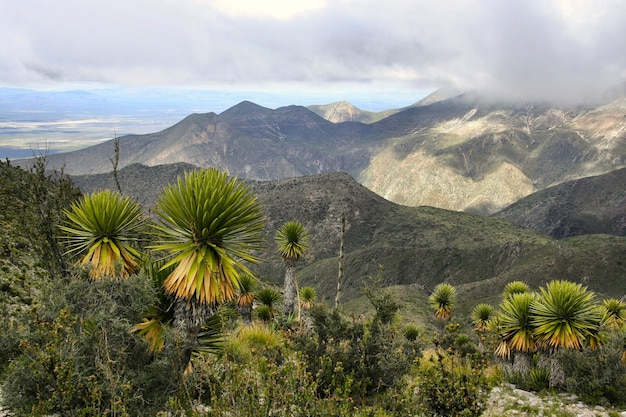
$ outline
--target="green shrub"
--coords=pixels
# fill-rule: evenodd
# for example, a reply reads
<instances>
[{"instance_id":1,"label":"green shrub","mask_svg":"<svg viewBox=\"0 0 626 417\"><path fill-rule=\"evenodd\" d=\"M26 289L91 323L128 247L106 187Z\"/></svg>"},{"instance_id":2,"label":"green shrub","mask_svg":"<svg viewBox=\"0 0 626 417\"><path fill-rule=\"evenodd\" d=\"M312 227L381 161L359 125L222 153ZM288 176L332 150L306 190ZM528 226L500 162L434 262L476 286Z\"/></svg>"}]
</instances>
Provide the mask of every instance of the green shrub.
<instances>
[{"instance_id":1,"label":"green shrub","mask_svg":"<svg viewBox=\"0 0 626 417\"><path fill-rule=\"evenodd\" d=\"M373 317L366 321L348 320L335 309L332 310L322 305L313 306L310 312L314 332L294 336L294 348L302 353L309 372L315 375L318 387L318 394L326 398L338 395L345 395L360 403L397 385L408 371L416 357L420 356L422 345L420 340L408 340L399 327L392 322L399 304L388 295L383 294L370 297L376 311Z\"/></svg>"},{"instance_id":2,"label":"green shrub","mask_svg":"<svg viewBox=\"0 0 626 417\"><path fill-rule=\"evenodd\" d=\"M592 350L586 348L580 351L564 350L559 353L558 360L565 373L565 390L579 396L584 402L600 404L609 403L616 406L626 406L626 374L624 366L620 361L624 350L626 335L626 331L622 330L614 333L603 347Z\"/></svg>"},{"instance_id":3,"label":"green shrub","mask_svg":"<svg viewBox=\"0 0 626 417\"><path fill-rule=\"evenodd\" d=\"M40 299L22 320L27 327L22 334L19 353L6 369L3 389L5 402L19 415L45 415L49 414L72 415L137 415L154 414L163 406L168 395L178 389L178 350L173 336L158 358L149 354L143 338L131 332L132 326L139 321L143 311L154 299L154 291L145 276L138 276L122 281L108 281L90 282L86 280L56 281L53 293L43 292Z\"/></svg>"},{"instance_id":4,"label":"green shrub","mask_svg":"<svg viewBox=\"0 0 626 417\"><path fill-rule=\"evenodd\" d=\"M416 397L415 401L418 409L425 415L432 416L465 417L479 417L485 409L487 383L483 373L486 365L482 363L464 363L461 357L454 353L449 353L444 354L436 353L427 359L420 360L416 376Z\"/></svg>"}]
</instances>

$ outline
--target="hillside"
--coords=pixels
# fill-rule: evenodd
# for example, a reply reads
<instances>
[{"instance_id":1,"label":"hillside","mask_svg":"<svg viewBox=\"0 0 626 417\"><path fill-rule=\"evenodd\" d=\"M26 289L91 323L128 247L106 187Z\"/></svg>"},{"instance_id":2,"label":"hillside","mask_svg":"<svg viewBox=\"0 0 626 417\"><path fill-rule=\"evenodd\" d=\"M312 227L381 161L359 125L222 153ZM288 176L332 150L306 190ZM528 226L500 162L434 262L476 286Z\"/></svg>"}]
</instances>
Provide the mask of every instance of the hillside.
<instances>
[{"instance_id":1,"label":"hillside","mask_svg":"<svg viewBox=\"0 0 626 417\"><path fill-rule=\"evenodd\" d=\"M299 220L311 233L311 249L300 265L299 284L315 286L322 298L333 299L336 286L341 215L346 214L346 224L344 303L360 297L364 284L379 275L383 285L404 288L400 293L411 293L424 302L426 296L438 282L448 281L459 287L461 309L467 309L481 300L493 301L498 298L507 281L520 279L536 287L552 279L566 279L584 283L597 292L614 296L626 294L626 265L623 261L623 254L626 250L626 238L598 235L558 240L500 219L427 207L406 207L387 201L358 183L347 174L331 173L276 181L248 181L249 185L267 211L267 250L261 256L268 261L256 266L257 273L267 281L281 283L284 271L282 262L274 247L273 236L278 227L288 220ZM156 182L142 182L141 179L160 178L162 184L174 181L177 173L189 167L177 166L145 167L134 165L118 172L123 191L136 197L149 206L160 191L161 185ZM96 184L85 182L90 177L75 177L76 185L88 193ZM106 185L114 186L111 175Z\"/></svg>"},{"instance_id":2,"label":"hillside","mask_svg":"<svg viewBox=\"0 0 626 417\"><path fill-rule=\"evenodd\" d=\"M137 162L149 166L181 162L201 167L218 167L237 177L255 180L276 180L338 171L348 173L360 183L386 199L407 206L428 205L446 209L486 214L493 213L536 191L571 180L605 173L626 166L626 98L621 96L600 105L557 106L546 103L507 103L488 100L475 92L447 98L433 98L398 111L374 123L364 123L352 121L333 123L304 107L292 106L270 109L245 101L221 113L193 114L168 129L152 134L120 137L120 168ZM104 173L111 170L110 159L115 149L111 140L89 148L69 153L48 156L52 166L63 167L70 175Z\"/></svg>"},{"instance_id":3,"label":"hillside","mask_svg":"<svg viewBox=\"0 0 626 417\"><path fill-rule=\"evenodd\" d=\"M520 200L493 216L508 220L519 225L545 233L556 238L560 238L579 235L604 233L622 236L626 236L626 169L620 169L602 175L590 177L568 182L551 187L533 194Z\"/></svg>"}]
</instances>

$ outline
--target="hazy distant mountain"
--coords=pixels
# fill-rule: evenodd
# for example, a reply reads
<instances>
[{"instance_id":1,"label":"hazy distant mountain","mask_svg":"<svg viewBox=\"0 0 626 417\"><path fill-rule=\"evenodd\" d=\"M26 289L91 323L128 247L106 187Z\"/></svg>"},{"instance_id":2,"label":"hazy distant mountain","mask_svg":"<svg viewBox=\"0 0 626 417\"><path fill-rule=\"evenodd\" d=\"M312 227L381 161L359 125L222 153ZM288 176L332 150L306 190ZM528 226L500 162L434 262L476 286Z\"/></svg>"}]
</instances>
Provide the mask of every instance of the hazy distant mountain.
<instances>
[{"instance_id":1,"label":"hazy distant mountain","mask_svg":"<svg viewBox=\"0 0 626 417\"><path fill-rule=\"evenodd\" d=\"M601 106L558 107L534 103L513 104L491 101L474 93L448 98L436 97L401 110L374 123L346 122L333 123L302 106L288 106L273 110L248 102L243 102L221 113L193 114L168 129L152 134L120 137L120 168L136 162L147 166L181 162L203 167L215 166L241 178L260 180L280 179L338 171L350 174L369 189L389 200L409 206L427 205L455 210L493 213L534 192L565 181L605 173L626 166L626 99L623 95ZM113 142L109 141L86 149L48 157L52 166L62 166L69 174L102 173L112 170Z\"/></svg>"},{"instance_id":2,"label":"hazy distant mountain","mask_svg":"<svg viewBox=\"0 0 626 417\"><path fill-rule=\"evenodd\" d=\"M626 169L620 169L603 175L586 178L568 182L542 190L518 201L512 205L495 214L496 217L506 219L522 226L543 232L557 238L581 235L602 233L626 236Z\"/></svg>"},{"instance_id":3,"label":"hazy distant mountain","mask_svg":"<svg viewBox=\"0 0 626 417\"><path fill-rule=\"evenodd\" d=\"M397 109L378 112L374 112L362 110L345 101L341 101L323 105L313 105L307 106L307 108L325 119L334 123L347 122L352 122L373 123L399 111Z\"/></svg>"},{"instance_id":4,"label":"hazy distant mountain","mask_svg":"<svg viewBox=\"0 0 626 417\"><path fill-rule=\"evenodd\" d=\"M538 232L516 226L505 220L427 207L415 208L397 205L378 196L345 174L331 173L274 181L249 181L248 185L258 197L267 215L267 250L260 256L266 261L253 268L264 280L281 283L285 268L272 240L276 231L285 221L300 220L311 233L311 247L299 269L299 285L313 285L323 299L332 300L336 286L341 216L346 215L344 302L359 296L370 278L380 276L383 286L404 286L408 291L427 295L437 283L448 281L459 288L467 305L474 305L481 300L493 301L498 299L506 282L515 279L524 280L534 287L556 278L584 282L599 293L618 297L626 293L626 281L618 278L626 275L626 264L621 263L626 246L626 238L598 235L556 240ZM178 164L150 167L131 165L118 172L123 192L136 198L149 208L154 202L164 185L172 182L191 166ZM115 185L111 173L95 176L75 176L76 184L86 192L105 187L114 189Z\"/></svg>"}]
</instances>

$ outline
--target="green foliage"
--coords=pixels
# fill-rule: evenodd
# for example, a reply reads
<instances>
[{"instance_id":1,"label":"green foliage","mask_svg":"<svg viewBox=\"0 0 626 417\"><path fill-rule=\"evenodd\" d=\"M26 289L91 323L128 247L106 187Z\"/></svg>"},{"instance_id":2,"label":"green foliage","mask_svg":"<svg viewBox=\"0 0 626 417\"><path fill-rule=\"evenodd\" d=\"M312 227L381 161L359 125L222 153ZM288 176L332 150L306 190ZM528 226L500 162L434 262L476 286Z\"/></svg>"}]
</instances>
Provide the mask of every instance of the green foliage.
<instances>
[{"instance_id":1,"label":"green foliage","mask_svg":"<svg viewBox=\"0 0 626 417\"><path fill-rule=\"evenodd\" d=\"M100 280L91 282L87 280L55 281L54 288L43 293L33 308L16 318L21 324L19 351L5 371L3 390L6 403L19 415L44 415L56 413L63 415L135 415L155 412L160 408L168 394L177 390L178 380L174 364L178 363L178 349L172 344L165 347L161 356L155 357L148 353L146 342L131 332L131 325L138 320L146 305L151 303L155 294L146 276L135 276L123 281Z\"/></svg>"},{"instance_id":2,"label":"green foliage","mask_svg":"<svg viewBox=\"0 0 626 417\"><path fill-rule=\"evenodd\" d=\"M485 303L479 303L472 311L471 318L476 330L480 332L483 332L487 330L493 318L495 313L495 309L489 304Z\"/></svg>"},{"instance_id":3,"label":"green foliage","mask_svg":"<svg viewBox=\"0 0 626 417\"><path fill-rule=\"evenodd\" d=\"M498 326L497 330L500 338L500 343L496 351L497 355L503 357L509 357L512 350L522 352L534 352L536 348L536 342L533 334L534 330L531 319L531 306L535 299L534 293L518 292L504 299L500 307L500 313L498 317Z\"/></svg>"},{"instance_id":4,"label":"green foliage","mask_svg":"<svg viewBox=\"0 0 626 417\"><path fill-rule=\"evenodd\" d=\"M79 256L79 262L82 267L91 267L90 278L99 279L105 276L115 276L118 268L122 277L127 277L137 272L141 266L141 255L136 246L140 232L145 223L142 219L142 213L141 206L130 198L123 196L116 192L106 190L86 195L80 200L72 204L70 210L63 210L68 220L62 225L58 227L67 234L63 237L68 249L66 253Z\"/></svg>"},{"instance_id":5,"label":"green foliage","mask_svg":"<svg viewBox=\"0 0 626 417\"><path fill-rule=\"evenodd\" d=\"M577 349L582 348L585 343L595 340L600 327L601 317L600 311L594 303L595 295L580 284L560 280L548 283L545 288L541 288L541 294L531 306L532 322L534 329L534 334L540 344L553 348L564 348Z\"/></svg>"},{"instance_id":6,"label":"green foliage","mask_svg":"<svg viewBox=\"0 0 626 417\"><path fill-rule=\"evenodd\" d=\"M485 409L487 381L484 375L486 363L478 362L464 363L461 358L452 351L442 354L436 354L420 361L416 371L417 375L416 388L417 395L415 401L419 410L425 415L434 416L465 417L479 417Z\"/></svg>"},{"instance_id":7,"label":"green foliage","mask_svg":"<svg viewBox=\"0 0 626 417\"><path fill-rule=\"evenodd\" d=\"M412 342L417 340L423 332L421 328L414 324L411 323L404 326L403 333L404 336L407 340Z\"/></svg>"},{"instance_id":8,"label":"green foliage","mask_svg":"<svg viewBox=\"0 0 626 417\"><path fill-rule=\"evenodd\" d=\"M567 350L560 351L558 357L559 362L565 374L565 380L564 389L579 396L586 402L594 404L609 404L622 407L626 405L626 370L620 359L626 345L626 333L623 329L612 334L605 345L597 349Z\"/></svg>"},{"instance_id":9,"label":"green foliage","mask_svg":"<svg viewBox=\"0 0 626 417\"><path fill-rule=\"evenodd\" d=\"M197 363L194 375L190 376L192 390L180 393L166 404L165 410L177 415L198 416L218 416L265 417L269 416L322 417L331 416L348 417L368 414L359 414L353 401L346 395L336 395L329 398L320 398L316 380L307 370L305 364L292 352L287 355L257 355L231 360L227 358L222 361L202 361Z\"/></svg>"},{"instance_id":10,"label":"green foliage","mask_svg":"<svg viewBox=\"0 0 626 417\"><path fill-rule=\"evenodd\" d=\"M283 258L297 260L305 254L308 248L309 242L309 235L306 229L300 222L294 221L289 221L281 226L276 233L275 240L279 251Z\"/></svg>"},{"instance_id":11,"label":"green foliage","mask_svg":"<svg viewBox=\"0 0 626 417\"><path fill-rule=\"evenodd\" d=\"M430 296L429 299L431 306L435 311L435 315L438 319L447 320L450 318L452 309L456 301L457 293L456 289L451 285L447 283L441 283L436 286Z\"/></svg>"},{"instance_id":12,"label":"green foliage","mask_svg":"<svg viewBox=\"0 0 626 417\"><path fill-rule=\"evenodd\" d=\"M303 354L309 371L316 376L318 387L318 394L326 398L342 394L352 398L359 403L374 395L380 394L398 385L409 369L411 364L421 353L421 341L414 339L409 341L392 321L399 304L387 294L372 294L370 296L376 312L370 320L364 321L348 320L335 309L331 310L323 305L314 305L310 311L314 332L302 334L294 337L294 347Z\"/></svg>"},{"instance_id":13,"label":"green foliage","mask_svg":"<svg viewBox=\"0 0 626 417\"><path fill-rule=\"evenodd\" d=\"M306 310L311 308L314 304L316 300L317 296L317 292L314 287L306 286L300 289L300 300L302 307Z\"/></svg>"},{"instance_id":14,"label":"green foliage","mask_svg":"<svg viewBox=\"0 0 626 417\"><path fill-rule=\"evenodd\" d=\"M503 296L504 299L508 298L515 294L522 293L526 293L530 292L530 287L525 282L521 281L512 281L507 283L504 289Z\"/></svg>"},{"instance_id":15,"label":"green foliage","mask_svg":"<svg viewBox=\"0 0 626 417\"><path fill-rule=\"evenodd\" d=\"M184 174L185 178L165 188L158 201L155 211L158 216L155 232L159 240L152 249L168 252L169 262L163 266L177 265L164 283L165 290L177 298L195 300L199 303L212 305L232 300L239 285L239 273L252 274L246 263L259 261L254 251L262 249L264 220L262 209L256 198L242 182L228 178L226 173L213 169L208 169Z\"/></svg>"}]
</instances>

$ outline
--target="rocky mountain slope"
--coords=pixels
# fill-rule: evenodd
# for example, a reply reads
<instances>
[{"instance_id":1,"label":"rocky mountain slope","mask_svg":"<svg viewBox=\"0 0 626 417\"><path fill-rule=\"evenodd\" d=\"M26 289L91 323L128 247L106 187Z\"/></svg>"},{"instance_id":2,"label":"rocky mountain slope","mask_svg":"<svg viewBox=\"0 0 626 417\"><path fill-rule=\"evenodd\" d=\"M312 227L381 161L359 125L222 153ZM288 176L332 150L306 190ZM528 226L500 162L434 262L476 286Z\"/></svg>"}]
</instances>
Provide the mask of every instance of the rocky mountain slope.
<instances>
[{"instance_id":1,"label":"rocky mountain slope","mask_svg":"<svg viewBox=\"0 0 626 417\"><path fill-rule=\"evenodd\" d=\"M248 102L243 102L221 113L193 114L166 130L146 135L120 137L120 167L135 163L151 166L169 163L182 162L202 167L215 166L241 178L257 180L272 180L340 171L352 175L358 182L387 199L400 204L412 206L428 205L452 210L482 213L493 213L534 192L569 180L605 173L626 166L626 98L622 96L601 105L559 107L540 103L505 103L486 99L477 94L465 94L442 100L434 99L399 111L374 123L348 122L332 123L304 107L290 106L273 110ZM89 148L65 154L49 155L50 163L71 174L102 173L110 171L114 144L110 141Z\"/></svg>"},{"instance_id":2,"label":"rocky mountain slope","mask_svg":"<svg viewBox=\"0 0 626 417\"><path fill-rule=\"evenodd\" d=\"M273 181L247 181L252 191L256 193L266 212L267 250L261 255L266 261L255 267L257 274L267 281L281 283L285 269L273 243L274 232L286 221L299 220L311 233L311 249L299 266L300 285L313 285L323 299L333 300L338 269L341 216L346 215L344 302L361 297L363 287L371 278L380 277L381 285L404 289L399 291L414 294L414 300L424 299L436 284L446 281L459 287L461 308L469 308L480 300L493 301L498 299L506 282L520 278L535 288L552 279L566 279L584 283L601 294L610 293L612 297L626 294L626 264L622 261L626 249L626 238L604 235L596 235L557 240L538 232L515 225L505 220L429 207L407 207L387 201L360 184L347 174L330 173ZM133 165L118 171L123 193L135 196L149 208L154 202L165 183L171 182L189 166L171 165L152 167ZM86 193L94 189L115 187L112 174L97 177L87 176L74 177L76 184Z\"/></svg>"},{"instance_id":3,"label":"rocky mountain slope","mask_svg":"<svg viewBox=\"0 0 626 417\"><path fill-rule=\"evenodd\" d=\"M626 236L626 169L620 169L602 175L585 178L560 184L537 192L520 200L494 215L499 218L506 219L521 226L540 231L554 237L559 238L588 234L604 233L622 236Z\"/></svg>"}]
</instances>

